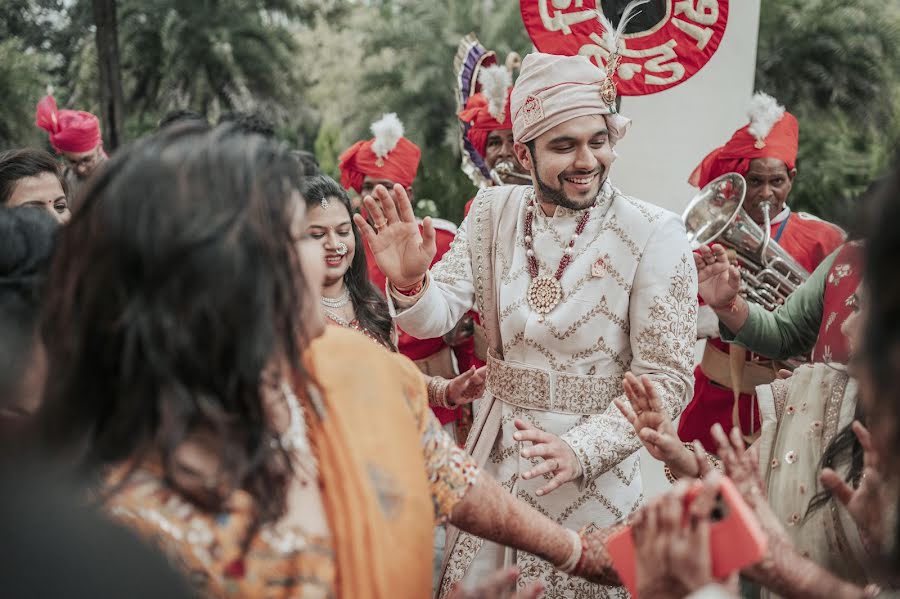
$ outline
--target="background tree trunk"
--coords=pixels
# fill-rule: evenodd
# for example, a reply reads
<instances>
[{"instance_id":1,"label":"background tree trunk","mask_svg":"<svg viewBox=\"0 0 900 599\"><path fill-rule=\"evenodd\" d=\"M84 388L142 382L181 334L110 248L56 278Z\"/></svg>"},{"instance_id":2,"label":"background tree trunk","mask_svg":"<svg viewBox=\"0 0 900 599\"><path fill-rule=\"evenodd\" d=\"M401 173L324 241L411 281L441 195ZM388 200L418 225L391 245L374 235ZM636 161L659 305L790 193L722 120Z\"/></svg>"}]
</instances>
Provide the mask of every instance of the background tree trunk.
<instances>
[{"instance_id":1,"label":"background tree trunk","mask_svg":"<svg viewBox=\"0 0 900 599\"><path fill-rule=\"evenodd\" d=\"M100 78L99 85L103 134L107 150L112 151L124 142L124 100L119 53L116 0L92 0L92 9L96 32L95 37Z\"/></svg>"}]
</instances>

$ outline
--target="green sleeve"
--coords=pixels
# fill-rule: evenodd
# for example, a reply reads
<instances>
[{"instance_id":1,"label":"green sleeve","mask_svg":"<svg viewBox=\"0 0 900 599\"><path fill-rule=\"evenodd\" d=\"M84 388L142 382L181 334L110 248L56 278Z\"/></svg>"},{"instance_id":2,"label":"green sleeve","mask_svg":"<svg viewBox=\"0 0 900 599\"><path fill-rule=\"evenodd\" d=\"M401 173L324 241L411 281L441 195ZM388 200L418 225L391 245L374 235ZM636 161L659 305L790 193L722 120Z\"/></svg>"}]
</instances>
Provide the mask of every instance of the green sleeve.
<instances>
[{"instance_id":1,"label":"green sleeve","mask_svg":"<svg viewBox=\"0 0 900 599\"><path fill-rule=\"evenodd\" d=\"M720 323L720 330L722 341L736 343L747 348L751 351L775 359L783 360L808 353L813 348L821 325L826 278L840 248L823 260L806 281L801 285L787 299L784 304L769 312L757 304L749 303L749 313L747 321L736 335Z\"/></svg>"}]
</instances>

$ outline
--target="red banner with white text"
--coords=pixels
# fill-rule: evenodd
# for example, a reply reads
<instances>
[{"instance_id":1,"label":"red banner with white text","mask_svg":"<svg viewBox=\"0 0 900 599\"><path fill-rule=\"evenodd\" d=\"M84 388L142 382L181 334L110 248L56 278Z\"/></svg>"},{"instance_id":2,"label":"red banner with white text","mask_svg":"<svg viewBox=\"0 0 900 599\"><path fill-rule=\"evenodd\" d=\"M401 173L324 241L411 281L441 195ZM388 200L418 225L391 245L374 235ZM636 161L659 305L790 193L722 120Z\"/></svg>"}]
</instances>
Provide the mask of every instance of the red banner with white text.
<instances>
[{"instance_id":1,"label":"red banner with white text","mask_svg":"<svg viewBox=\"0 0 900 599\"><path fill-rule=\"evenodd\" d=\"M725 33L728 16L729 0L651 0L637 9L639 13L629 23L620 46L620 62L617 72L616 85L619 95L632 96L652 94L674 87L699 72L717 50ZM602 67L610 53L602 38L603 28L597 17L598 2L606 15L616 25L628 0L520 0L520 8L525 26L536 48L542 52L563 55L583 54Z\"/></svg>"}]
</instances>

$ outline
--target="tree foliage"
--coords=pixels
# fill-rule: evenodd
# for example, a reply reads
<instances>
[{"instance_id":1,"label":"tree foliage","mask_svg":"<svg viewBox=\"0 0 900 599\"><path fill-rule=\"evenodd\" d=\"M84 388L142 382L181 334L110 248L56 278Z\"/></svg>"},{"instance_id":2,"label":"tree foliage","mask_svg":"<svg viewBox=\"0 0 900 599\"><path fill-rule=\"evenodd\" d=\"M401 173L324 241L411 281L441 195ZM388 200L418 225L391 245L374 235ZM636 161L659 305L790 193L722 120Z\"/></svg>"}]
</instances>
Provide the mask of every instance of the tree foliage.
<instances>
[{"instance_id":1,"label":"tree foliage","mask_svg":"<svg viewBox=\"0 0 900 599\"><path fill-rule=\"evenodd\" d=\"M365 126L384 112L397 112L404 122L408 136L422 147L423 157L416 184L418 198L433 200L444 217L458 222L462 217L464 205L477 190L459 169L458 128L452 65L458 43L463 36L474 30L485 47L496 51L502 60L511 50L525 54L532 46L520 18L517 2L494 2L483 0L465 0L442 3L424 3L411 0L384 1L380 7L381 16L370 30L366 45L368 55L376 54L383 59L368 65L361 84L364 96L371 100L361 105ZM357 139L366 135L368 130L357 130Z\"/></svg>"},{"instance_id":2,"label":"tree foliage","mask_svg":"<svg viewBox=\"0 0 900 599\"><path fill-rule=\"evenodd\" d=\"M232 110L261 112L281 127L289 123L291 113L300 101L303 82L295 78L297 55L293 32L299 19L313 13L306 3L289 0L200 0L189 2L177 0L118 0L119 39L121 51L122 75L128 113L127 130L131 138L153 129L160 117L170 110L188 108L217 118L220 113ZM96 50L93 46L93 26L87 0L77 0L65 10L64 32L58 45L65 62L60 77L64 103L90 110L96 108L97 85Z\"/></svg>"},{"instance_id":3,"label":"tree foliage","mask_svg":"<svg viewBox=\"0 0 900 599\"><path fill-rule=\"evenodd\" d=\"M46 74L49 70L50 62L46 55L38 51L25 49L23 41L14 37L0 41L0 96L3 100L0 104L0 149L21 145L40 145L41 136L34 124L36 99L44 93L47 82Z\"/></svg>"},{"instance_id":4,"label":"tree foliage","mask_svg":"<svg viewBox=\"0 0 900 599\"><path fill-rule=\"evenodd\" d=\"M798 175L790 200L794 206L829 219L840 220L848 212L846 204L864 190L885 167L900 142L900 102L896 100L900 85L900 9L880 0L860 0L850 3L840 0L763 0L758 51L756 88L774 94L800 121L800 149L798 159Z\"/></svg>"},{"instance_id":5,"label":"tree foliage","mask_svg":"<svg viewBox=\"0 0 900 599\"><path fill-rule=\"evenodd\" d=\"M401 0L118 0L122 77L127 109L126 136L132 139L154 128L160 117L173 108L190 108L215 119L226 110L258 111L275 123L279 135L298 147L315 151L325 171L337 176L337 156L355 140L370 137L369 124L386 112L396 112L404 123L407 136L422 147L423 157L416 185L417 199L432 199L442 217L459 221L464 204L476 191L459 169L452 62L458 40L471 31L503 58L512 50L524 55L531 47L515 0L456 0L452 2ZM801 122L799 173L790 199L794 206L831 219L884 169L900 138L900 4L878 0L762 0L756 87L777 97ZM0 144L30 144L42 138L33 127L33 107L47 85L53 85L61 105L98 112L98 70L90 0L5 0L0 3L0 120Z\"/></svg>"}]
</instances>

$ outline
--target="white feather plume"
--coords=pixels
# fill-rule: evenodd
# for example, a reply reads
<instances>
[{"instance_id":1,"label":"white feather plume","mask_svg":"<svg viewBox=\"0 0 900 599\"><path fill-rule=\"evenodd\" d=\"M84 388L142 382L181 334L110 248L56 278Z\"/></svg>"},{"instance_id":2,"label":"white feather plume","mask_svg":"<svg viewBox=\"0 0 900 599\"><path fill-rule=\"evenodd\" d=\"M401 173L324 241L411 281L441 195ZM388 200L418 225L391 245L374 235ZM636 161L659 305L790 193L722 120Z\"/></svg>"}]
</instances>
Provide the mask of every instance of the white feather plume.
<instances>
[{"instance_id":1,"label":"white feather plume","mask_svg":"<svg viewBox=\"0 0 900 599\"><path fill-rule=\"evenodd\" d=\"M395 113L388 113L383 115L381 119L372 123L370 129L374 136L374 140L372 146L372 151L380 158L385 158L394 149L404 133L404 126Z\"/></svg>"},{"instance_id":2,"label":"white feather plume","mask_svg":"<svg viewBox=\"0 0 900 599\"><path fill-rule=\"evenodd\" d=\"M482 69L479 75L479 82L482 87L482 92L488 103L488 111L494 119L501 123L505 121L505 114L507 94L508 89L512 86L512 78L510 72L503 66L497 65L493 65Z\"/></svg>"},{"instance_id":3,"label":"white feather plume","mask_svg":"<svg viewBox=\"0 0 900 599\"><path fill-rule=\"evenodd\" d=\"M640 11L634 12L638 7L650 1L648 0L632 0L625 8L620 19L617 27L613 27L611 21L606 17L601 8L596 9L597 17L603 28L603 34L602 38L610 54L618 49L619 43L625 33L625 30L628 24ZM606 74L611 75L611 73Z\"/></svg>"},{"instance_id":4,"label":"white feather plume","mask_svg":"<svg viewBox=\"0 0 900 599\"><path fill-rule=\"evenodd\" d=\"M764 140L769 134L774 126L783 116L785 112L785 108L781 105L771 96L762 92L757 92L753 96L748 105L748 115L750 119L750 123L748 130L751 135L758 140Z\"/></svg>"}]
</instances>

